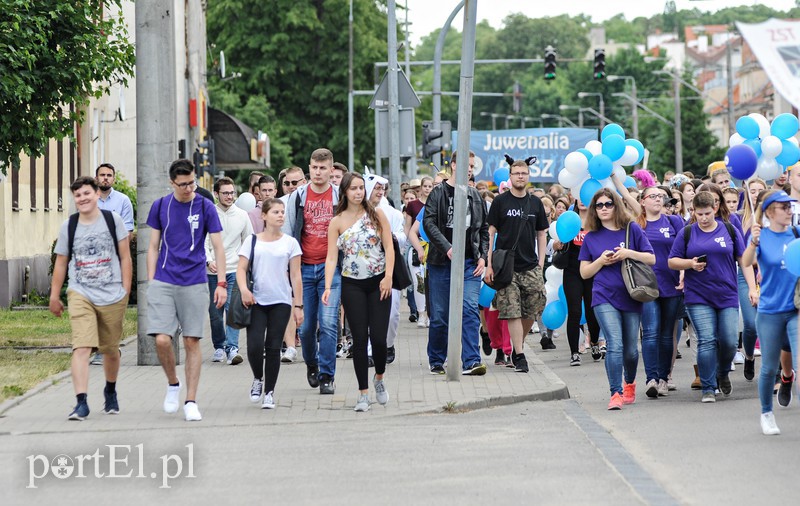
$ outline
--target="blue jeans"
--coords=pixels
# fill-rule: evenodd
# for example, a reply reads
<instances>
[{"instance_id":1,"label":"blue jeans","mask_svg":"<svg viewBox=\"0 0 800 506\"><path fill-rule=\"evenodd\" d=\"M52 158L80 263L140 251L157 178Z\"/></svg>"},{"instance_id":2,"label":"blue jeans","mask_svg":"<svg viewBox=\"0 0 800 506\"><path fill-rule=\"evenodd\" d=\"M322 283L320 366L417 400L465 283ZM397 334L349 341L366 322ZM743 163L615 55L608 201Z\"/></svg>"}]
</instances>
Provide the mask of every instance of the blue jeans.
<instances>
[{"instance_id":1,"label":"blue jeans","mask_svg":"<svg viewBox=\"0 0 800 506\"><path fill-rule=\"evenodd\" d=\"M798 314L797 310L782 313L772 314L757 313L756 324L760 338L761 352L761 366L758 384L762 413L772 412L773 394L773 388L776 374L780 366L780 357L782 349L788 347L792 352L793 364L797 364L797 348Z\"/></svg>"},{"instance_id":2,"label":"blue jeans","mask_svg":"<svg viewBox=\"0 0 800 506\"><path fill-rule=\"evenodd\" d=\"M718 309L702 304L688 304L687 308L688 314L697 334L697 364L703 393L714 393L717 385L717 377L726 377L729 373L731 364L737 349L738 339L738 308L728 308Z\"/></svg>"},{"instance_id":3,"label":"blue jeans","mask_svg":"<svg viewBox=\"0 0 800 506\"><path fill-rule=\"evenodd\" d=\"M213 300L218 278L216 274L208 274L208 281L210 297L209 310L210 324L212 336L212 342L214 349L222 349L227 353L233 348L239 349L239 330L230 327L225 324L225 316L229 307L231 292L234 283L236 283L236 272L225 274L225 278L228 284L227 293L227 300L222 308L217 308Z\"/></svg>"},{"instance_id":4,"label":"blue jeans","mask_svg":"<svg viewBox=\"0 0 800 506\"><path fill-rule=\"evenodd\" d=\"M642 320L642 355L647 381L654 380L667 380L672 364L672 359L674 347L673 338L673 333L682 296L660 297L654 301L643 304Z\"/></svg>"},{"instance_id":5,"label":"blue jeans","mask_svg":"<svg viewBox=\"0 0 800 506\"><path fill-rule=\"evenodd\" d=\"M301 268L303 289L303 301L305 318L300 330L303 357L307 366L319 366L319 376L326 375L333 378L335 374L336 362L336 348L338 337L339 311L341 292L341 276L338 266L334 274L328 306L321 304L321 297L325 288L325 263L316 265L302 264ZM317 330L319 326L319 344L317 340Z\"/></svg>"},{"instance_id":6,"label":"blue jeans","mask_svg":"<svg viewBox=\"0 0 800 506\"><path fill-rule=\"evenodd\" d=\"M407 292L407 300L409 309L411 314L418 314L418 310L414 294L413 283L412 286L408 287Z\"/></svg>"},{"instance_id":7,"label":"blue jeans","mask_svg":"<svg viewBox=\"0 0 800 506\"><path fill-rule=\"evenodd\" d=\"M605 364L610 390L612 396L616 393L622 394L623 390L621 382L624 373L625 383L631 384L635 382L638 363L638 348L637 343L642 315L638 312L620 311L607 302L593 307L594 312L606 341L607 350L605 360Z\"/></svg>"},{"instance_id":8,"label":"blue jeans","mask_svg":"<svg viewBox=\"0 0 800 506\"><path fill-rule=\"evenodd\" d=\"M443 365L447 357L451 269L451 262L444 265L428 265L430 320L428 345L427 349L430 367ZM462 348L461 358L462 362L462 369L468 369L481 362L479 351L479 332L480 320L478 302L481 283L481 277L472 275L477 265L474 260L466 260L464 267L464 287L461 336Z\"/></svg>"},{"instance_id":9,"label":"blue jeans","mask_svg":"<svg viewBox=\"0 0 800 506\"><path fill-rule=\"evenodd\" d=\"M738 270L738 294L741 314L743 322L742 341L743 349L747 357L753 357L755 344L758 337L758 333L756 327L756 308L750 304L749 295L749 289L744 277L741 269Z\"/></svg>"}]
</instances>

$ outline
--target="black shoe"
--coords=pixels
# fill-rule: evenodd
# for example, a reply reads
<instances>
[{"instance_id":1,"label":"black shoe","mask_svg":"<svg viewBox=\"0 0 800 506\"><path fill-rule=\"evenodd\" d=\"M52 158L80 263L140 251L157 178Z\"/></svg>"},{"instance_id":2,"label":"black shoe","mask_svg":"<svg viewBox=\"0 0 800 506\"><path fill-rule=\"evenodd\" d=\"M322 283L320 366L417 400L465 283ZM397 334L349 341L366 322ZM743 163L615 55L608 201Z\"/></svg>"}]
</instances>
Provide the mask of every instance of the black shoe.
<instances>
[{"instance_id":1,"label":"black shoe","mask_svg":"<svg viewBox=\"0 0 800 506\"><path fill-rule=\"evenodd\" d=\"M487 333L481 329L480 332L483 353L487 356L490 356L492 352L491 342L488 333Z\"/></svg>"},{"instance_id":2,"label":"black shoe","mask_svg":"<svg viewBox=\"0 0 800 506\"><path fill-rule=\"evenodd\" d=\"M416 313L411 313L409 316L409 322L413 322L411 323L417 322L418 318L418 314Z\"/></svg>"},{"instance_id":3,"label":"black shoe","mask_svg":"<svg viewBox=\"0 0 800 506\"><path fill-rule=\"evenodd\" d=\"M509 368L515 368L515 366L512 362L511 357L510 355L506 355L505 358L505 366Z\"/></svg>"},{"instance_id":4,"label":"black shoe","mask_svg":"<svg viewBox=\"0 0 800 506\"><path fill-rule=\"evenodd\" d=\"M119 414L119 408L116 391L111 393L104 391L105 402L103 412L106 414Z\"/></svg>"},{"instance_id":5,"label":"black shoe","mask_svg":"<svg viewBox=\"0 0 800 506\"><path fill-rule=\"evenodd\" d=\"M434 375L444 375L446 371L442 365L435 365L430 367L430 373Z\"/></svg>"},{"instance_id":6,"label":"black shoe","mask_svg":"<svg viewBox=\"0 0 800 506\"><path fill-rule=\"evenodd\" d=\"M77 404L73 411L69 415L67 419L77 421L83 421L89 415L90 411L87 403L82 402Z\"/></svg>"},{"instance_id":7,"label":"black shoe","mask_svg":"<svg viewBox=\"0 0 800 506\"><path fill-rule=\"evenodd\" d=\"M323 375L320 379L319 387L321 395L331 395L335 393L335 386L333 378L327 375Z\"/></svg>"},{"instance_id":8,"label":"black shoe","mask_svg":"<svg viewBox=\"0 0 800 506\"><path fill-rule=\"evenodd\" d=\"M591 346L591 354L592 358L595 362L600 361L602 357L599 346L600 345L594 344L592 345Z\"/></svg>"},{"instance_id":9,"label":"black shoe","mask_svg":"<svg viewBox=\"0 0 800 506\"><path fill-rule=\"evenodd\" d=\"M496 352L495 365L505 366L506 364L506 357L502 349L498 349Z\"/></svg>"},{"instance_id":10,"label":"black shoe","mask_svg":"<svg viewBox=\"0 0 800 506\"><path fill-rule=\"evenodd\" d=\"M348 349L345 358L348 359L352 359L353 357L353 353L352 344Z\"/></svg>"},{"instance_id":11,"label":"black shoe","mask_svg":"<svg viewBox=\"0 0 800 506\"><path fill-rule=\"evenodd\" d=\"M518 354L515 360L515 372L528 373L529 371L529 367L526 358L524 354Z\"/></svg>"},{"instance_id":12,"label":"black shoe","mask_svg":"<svg viewBox=\"0 0 800 506\"><path fill-rule=\"evenodd\" d=\"M375 366L374 361L372 356L368 356L368 368L372 368Z\"/></svg>"},{"instance_id":13,"label":"black shoe","mask_svg":"<svg viewBox=\"0 0 800 506\"><path fill-rule=\"evenodd\" d=\"M393 346L387 348L387 354L386 363L389 364L393 363L395 361L396 355L395 347Z\"/></svg>"},{"instance_id":14,"label":"black shoe","mask_svg":"<svg viewBox=\"0 0 800 506\"><path fill-rule=\"evenodd\" d=\"M543 350L551 350L556 349L556 345L553 343L552 338L544 337L543 336L540 340L540 346L541 344Z\"/></svg>"},{"instance_id":15,"label":"black shoe","mask_svg":"<svg viewBox=\"0 0 800 506\"><path fill-rule=\"evenodd\" d=\"M307 379L308 383L311 388L317 388L320 383L318 376L319 370L317 365L307 365Z\"/></svg>"},{"instance_id":16,"label":"black shoe","mask_svg":"<svg viewBox=\"0 0 800 506\"><path fill-rule=\"evenodd\" d=\"M754 379L755 373L754 371L755 359L749 359L745 358L744 367L744 376L747 381L751 381Z\"/></svg>"},{"instance_id":17,"label":"black shoe","mask_svg":"<svg viewBox=\"0 0 800 506\"><path fill-rule=\"evenodd\" d=\"M729 396L732 391L732 386L729 375L727 374L724 376L720 376L716 379L720 390L725 396Z\"/></svg>"},{"instance_id":18,"label":"black shoe","mask_svg":"<svg viewBox=\"0 0 800 506\"><path fill-rule=\"evenodd\" d=\"M676 352L676 359L682 359L682 355L678 349Z\"/></svg>"},{"instance_id":19,"label":"black shoe","mask_svg":"<svg viewBox=\"0 0 800 506\"><path fill-rule=\"evenodd\" d=\"M780 406L784 407L788 407L792 399L792 388L795 376L793 371L791 378L785 378L781 372L781 378L780 385L778 391L778 402Z\"/></svg>"}]
</instances>

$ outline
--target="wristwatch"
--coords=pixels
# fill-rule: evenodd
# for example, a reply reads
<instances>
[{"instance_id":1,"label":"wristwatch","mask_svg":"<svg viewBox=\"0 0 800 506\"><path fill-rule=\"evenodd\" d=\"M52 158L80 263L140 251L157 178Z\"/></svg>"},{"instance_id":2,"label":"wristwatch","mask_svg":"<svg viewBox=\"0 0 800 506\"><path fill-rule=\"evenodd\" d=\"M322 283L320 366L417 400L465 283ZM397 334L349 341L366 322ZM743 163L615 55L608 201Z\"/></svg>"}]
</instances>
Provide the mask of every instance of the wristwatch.
<instances>
[{"instance_id":1,"label":"wristwatch","mask_svg":"<svg viewBox=\"0 0 800 506\"><path fill-rule=\"evenodd\" d=\"M294 305L294 308L304 309L304 305L300 304L302 305Z\"/></svg>"},{"instance_id":2,"label":"wristwatch","mask_svg":"<svg viewBox=\"0 0 800 506\"><path fill-rule=\"evenodd\" d=\"M222 287L227 289L228 288L228 284L227 281L220 281L217 283L217 287Z\"/></svg>"}]
</instances>

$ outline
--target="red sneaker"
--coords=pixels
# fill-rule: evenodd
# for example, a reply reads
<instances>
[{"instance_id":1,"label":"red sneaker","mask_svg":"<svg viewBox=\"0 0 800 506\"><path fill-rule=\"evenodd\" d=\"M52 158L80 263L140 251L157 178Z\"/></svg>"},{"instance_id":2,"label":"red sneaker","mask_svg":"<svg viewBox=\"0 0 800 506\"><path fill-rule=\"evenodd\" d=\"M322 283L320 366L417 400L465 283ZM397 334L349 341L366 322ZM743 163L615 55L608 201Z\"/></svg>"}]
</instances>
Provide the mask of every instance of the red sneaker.
<instances>
[{"instance_id":1,"label":"red sneaker","mask_svg":"<svg viewBox=\"0 0 800 506\"><path fill-rule=\"evenodd\" d=\"M618 393L614 393L612 396L608 405L608 410L621 410L623 403L623 397Z\"/></svg>"},{"instance_id":2,"label":"red sneaker","mask_svg":"<svg viewBox=\"0 0 800 506\"><path fill-rule=\"evenodd\" d=\"M622 396L623 404L632 404L635 402L636 394L636 383L634 382L629 384L625 382L623 389L623 394Z\"/></svg>"}]
</instances>

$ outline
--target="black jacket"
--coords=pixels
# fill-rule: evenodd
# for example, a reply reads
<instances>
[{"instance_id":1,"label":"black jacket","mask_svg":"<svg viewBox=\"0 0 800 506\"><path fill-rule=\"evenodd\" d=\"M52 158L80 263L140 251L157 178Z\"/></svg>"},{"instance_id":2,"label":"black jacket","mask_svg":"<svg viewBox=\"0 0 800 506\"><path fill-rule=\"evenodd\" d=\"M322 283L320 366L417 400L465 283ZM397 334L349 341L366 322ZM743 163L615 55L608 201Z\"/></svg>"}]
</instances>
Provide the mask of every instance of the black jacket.
<instances>
[{"instance_id":1,"label":"black jacket","mask_svg":"<svg viewBox=\"0 0 800 506\"><path fill-rule=\"evenodd\" d=\"M423 227L431 243L426 261L434 265L444 265L448 262L447 251L453 246L447 240L442 232L446 227L449 203L444 186L447 182L443 182L430 193L426 202L423 220ZM466 240L470 242L474 255L473 260L477 261L482 257L486 262L489 244L488 229L486 206L478 191L474 188L467 186L467 192L468 204L471 215L471 221Z\"/></svg>"}]
</instances>

